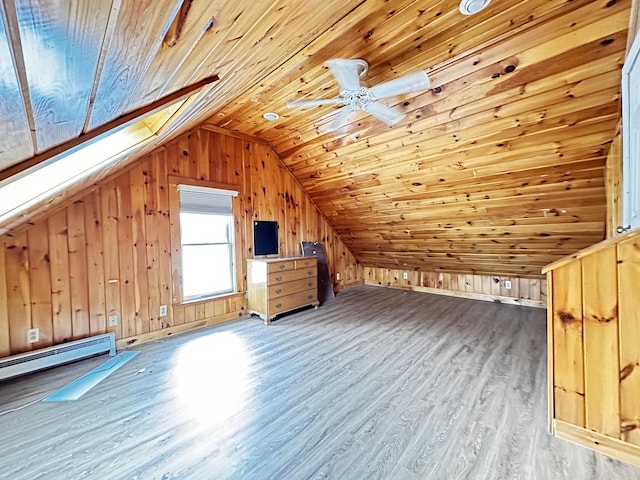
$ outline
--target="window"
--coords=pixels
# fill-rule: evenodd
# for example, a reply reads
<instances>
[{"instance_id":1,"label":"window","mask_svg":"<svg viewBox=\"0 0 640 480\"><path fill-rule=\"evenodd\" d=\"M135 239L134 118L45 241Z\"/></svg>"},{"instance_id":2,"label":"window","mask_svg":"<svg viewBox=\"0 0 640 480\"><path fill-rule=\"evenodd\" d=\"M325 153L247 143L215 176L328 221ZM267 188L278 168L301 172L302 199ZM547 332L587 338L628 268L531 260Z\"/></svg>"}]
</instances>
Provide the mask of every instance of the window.
<instances>
[{"instance_id":1,"label":"window","mask_svg":"<svg viewBox=\"0 0 640 480\"><path fill-rule=\"evenodd\" d=\"M232 206L232 198L238 192L228 190L181 184L178 187L180 206L179 216L182 283L182 300L191 300L234 292L235 283L234 252L234 224Z\"/></svg>"}]
</instances>

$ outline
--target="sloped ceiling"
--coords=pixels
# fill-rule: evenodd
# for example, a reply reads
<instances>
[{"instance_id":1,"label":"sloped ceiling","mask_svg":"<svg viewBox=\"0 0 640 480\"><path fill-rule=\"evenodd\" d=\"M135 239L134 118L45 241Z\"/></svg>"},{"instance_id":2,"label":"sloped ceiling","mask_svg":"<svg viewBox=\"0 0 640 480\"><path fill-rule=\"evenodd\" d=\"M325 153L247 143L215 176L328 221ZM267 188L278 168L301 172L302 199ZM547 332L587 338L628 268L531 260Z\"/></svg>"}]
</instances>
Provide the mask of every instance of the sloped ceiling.
<instances>
[{"instance_id":1,"label":"sloped ceiling","mask_svg":"<svg viewBox=\"0 0 640 480\"><path fill-rule=\"evenodd\" d=\"M193 1L160 0L97 2L85 0L8 0L3 3L0 30L0 171L15 173L47 151L128 113L215 74L221 79L205 87L156 140L104 170L103 176L189 128L229 129L268 141L362 263L371 266L516 275L537 275L544 264L603 239L605 214L604 163L619 120L620 69L624 56L631 1L497 0L473 17L460 15L457 1L366 0L348 1L313 0ZM400 124L391 128L363 114L335 132L324 131L336 112L335 106L288 110L286 100L338 94L338 87L323 62L335 58L364 58L371 66L363 81L371 85L423 68L431 78L432 90L386 100L407 114ZM100 175L66 190L65 199L99 179ZM20 219L25 221L49 207L45 201ZM266 111L280 114L278 121L268 123L262 116Z\"/></svg>"}]
</instances>

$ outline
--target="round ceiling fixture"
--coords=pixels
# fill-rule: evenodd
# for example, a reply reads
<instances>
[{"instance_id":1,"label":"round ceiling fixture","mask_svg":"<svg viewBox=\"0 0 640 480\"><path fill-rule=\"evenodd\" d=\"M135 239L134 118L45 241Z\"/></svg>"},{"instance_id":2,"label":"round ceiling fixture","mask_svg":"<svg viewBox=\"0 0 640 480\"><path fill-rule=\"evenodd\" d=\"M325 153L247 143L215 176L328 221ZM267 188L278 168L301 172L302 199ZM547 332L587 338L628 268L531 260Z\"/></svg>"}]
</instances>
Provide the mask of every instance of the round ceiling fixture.
<instances>
[{"instance_id":1,"label":"round ceiling fixture","mask_svg":"<svg viewBox=\"0 0 640 480\"><path fill-rule=\"evenodd\" d=\"M268 121L274 121L278 120L279 116L278 114L272 112L268 112L262 115Z\"/></svg>"},{"instance_id":2,"label":"round ceiling fixture","mask_svg":"<svg viewBox=\"0 0 640 480\"><path fill-rule=\"evenodd\" d=\"M479 12L488 6L491 0L462 0L459 6L459 10L462 14L467 15L471 15L475 14Z\"/></svg>"}]
</instances>

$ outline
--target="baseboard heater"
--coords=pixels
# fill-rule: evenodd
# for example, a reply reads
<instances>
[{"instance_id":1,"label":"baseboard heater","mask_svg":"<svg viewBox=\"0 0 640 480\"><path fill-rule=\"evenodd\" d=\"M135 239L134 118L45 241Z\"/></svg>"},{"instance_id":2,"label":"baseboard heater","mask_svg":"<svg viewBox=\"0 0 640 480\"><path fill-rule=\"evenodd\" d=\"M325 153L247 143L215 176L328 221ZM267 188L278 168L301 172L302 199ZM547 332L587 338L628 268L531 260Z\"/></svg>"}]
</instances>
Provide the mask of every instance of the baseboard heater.
<instances>
[{"instance_id":1,"label":"baseboard heater","mask_svg":"<svg viewBox=\"0 0 640 480\"><path fill-rule=\"evenodd\" d=\"M0 380L6 379L78 360L84 358L108 352L110 356L116 355L115 337L114 333L108 333L77 340L0 359Z\"/></svg>"}]
</instances>

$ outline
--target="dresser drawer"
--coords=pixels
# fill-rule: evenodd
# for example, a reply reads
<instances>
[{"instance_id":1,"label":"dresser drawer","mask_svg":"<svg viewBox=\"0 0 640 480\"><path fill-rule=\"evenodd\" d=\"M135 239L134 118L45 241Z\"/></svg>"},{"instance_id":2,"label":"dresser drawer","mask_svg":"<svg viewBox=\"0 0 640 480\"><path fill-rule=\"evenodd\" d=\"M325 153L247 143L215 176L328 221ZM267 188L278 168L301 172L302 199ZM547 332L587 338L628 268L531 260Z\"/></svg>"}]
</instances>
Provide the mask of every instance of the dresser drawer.
<instances>
[{"instance_id":1,"label":"dresser drawer","mask_svg":"<svg viewBox=\"0 0 640 480\"><path fill-rule=\"evenodd\" d=\"M305 306L317 301L317 291L315 287L314 289L297 293L290 295L269 300L269 315L277 315L278 313L285 312L294 308Z\"/></svg>"},{"instance_id":2,"label":"dresser drawer","mask_svg":"<svg viewBox=\"0 0 640 480\"><path fill-rule=\"evenodd\" d=\"M310 267L316 267L317 265L317 261L316 257L306 257L308 258L303 258L295 260L295 268L298 269L302 269Z\"/></svg>"},{"instance_id":3,"label":"dresser drawer","mask_svg":"<svg viewBox=\"0 0 640 480\"><path fill-rule=\"evenodd\" d=\"M269 286L269 298L273 298L280 297L299 292L306 290L315 289L317 285L315 276L312 278L304 279L281 283Z\"/></svg>"},{"instance_id":4,"label":"dresser drawer","mask_svg":"<svg viewBox=\"0 0 640 480\"><path fill-rule=\"evenodd\" d=\"M296 260L282 260L284 261L272 262L267 263L268 273L280 272L292 270L296 268Z\"/></svg>"},{"instance_id":5,"label":"dresser drawer","mask_svg":"<svg viewBox=\"0 0 640 480\"><path fill-rule=\"evenodd\" d=\"M317 275L317 268L316 266L308 268L270 273L268 276L268 283L270 286L273 285L291 281L296 280L305 279L309 278L315 280Z\"/></svg>"}]
</instances>

